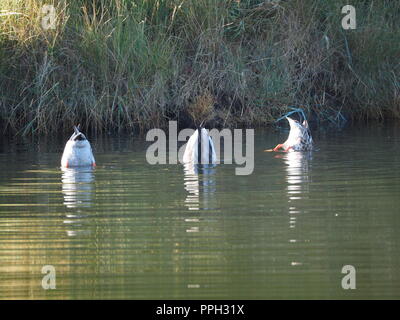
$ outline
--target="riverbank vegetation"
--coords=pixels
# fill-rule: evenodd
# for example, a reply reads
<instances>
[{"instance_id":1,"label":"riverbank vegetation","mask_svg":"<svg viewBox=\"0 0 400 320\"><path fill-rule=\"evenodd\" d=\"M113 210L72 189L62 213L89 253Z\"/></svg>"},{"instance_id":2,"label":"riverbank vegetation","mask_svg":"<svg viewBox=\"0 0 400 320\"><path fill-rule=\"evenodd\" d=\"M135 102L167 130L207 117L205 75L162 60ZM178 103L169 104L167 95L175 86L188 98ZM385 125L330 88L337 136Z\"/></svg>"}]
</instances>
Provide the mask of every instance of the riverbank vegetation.
<instances>
[{"instance_id":1,"label":"riverbank vegetation","mask_svg":"<svg viewBox=\"0 0 400 320\"><path fill-rule=\"evenodd\" d=\"M268 125L293 106L302 108L314 120L320 123L336 123L344 119L364 121L368 119L400 118L400 30L400 1L376 1L352 0L351 4L356 8L356 30L343 30L341 9L349 1L313 0L264 1L260 0L68 0L61 1L19 0L0 0L0 122L3 130L24 135L52 133L71 129L73 124L80 123L83 128L99 132L118 130L141 131L155 127L165 127L169 120L177 120L182 127L193 126L193 115L197 108L212 109L206 126L224 127ZM54 4L56 18L55 29L45 29L41 23L49 12L41 12L44 4Z\"/></svg>"}]
</instances>

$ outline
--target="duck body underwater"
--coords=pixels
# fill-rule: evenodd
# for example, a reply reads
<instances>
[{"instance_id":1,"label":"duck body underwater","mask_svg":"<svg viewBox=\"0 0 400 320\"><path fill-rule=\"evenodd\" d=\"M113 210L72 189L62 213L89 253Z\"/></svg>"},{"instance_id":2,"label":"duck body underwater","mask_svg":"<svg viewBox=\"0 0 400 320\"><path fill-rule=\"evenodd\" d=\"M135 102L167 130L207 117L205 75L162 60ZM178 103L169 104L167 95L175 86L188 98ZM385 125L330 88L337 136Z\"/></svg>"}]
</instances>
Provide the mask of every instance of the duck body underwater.
<instances>
[{"instance_id":1,"label":"duck body underwater","mask_svg":"<svg viewBox=\"0 0 400 320\"><path fill-rule=\"evenodd\" d=\"M79 124L78 127L74 126L74 133L67 142L65 146L61 161L61 166L65 168L76 167L92 166L96 166L95 160L92 151L90 143L87 139L85 135L79 130Z\"/></svg>"},{"instance_id":2,"label":"duck body underwater","mask_svg":"<svg viewBox=\"0 0 400 320\"><path fill-rule=\"evenodd\" d=\"M286 152L299 151L308 151L312 150L313 146L313 141L307 120L304 120L301 124L300 122L289 117L286 117L287 121L289 122L290 128L289 136L285 142L277 145L274 149L266 151L273 151L277 152L281 149Z\"/></svg>"}]
</instances>

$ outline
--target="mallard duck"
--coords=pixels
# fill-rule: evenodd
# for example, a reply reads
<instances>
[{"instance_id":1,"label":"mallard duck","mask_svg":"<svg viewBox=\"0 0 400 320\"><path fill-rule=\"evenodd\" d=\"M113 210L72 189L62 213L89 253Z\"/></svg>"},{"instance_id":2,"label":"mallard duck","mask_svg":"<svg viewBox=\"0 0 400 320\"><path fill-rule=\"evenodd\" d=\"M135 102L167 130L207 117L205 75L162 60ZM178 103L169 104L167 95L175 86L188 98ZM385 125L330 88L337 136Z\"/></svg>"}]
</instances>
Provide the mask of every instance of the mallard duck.
<instances>
[{"instance_id":1,"label":"mallard duck","mask_svg":"<svg viewBox=\"0 0 400 320\"><path fill-rule=\"evenodd\" d=\"M74 133L67 142L65 146L61 161L61 166L66 168L71 167L96 166L95 160L92 151L91 146L85 135L79 130L79 125L73 127Z\"/></svg>"},{"instance_id":2,"label":"mallard duck","mask_svg":"<svg viewBox=\"0 0 400 320\"><path fill-rule=\"evenodd\" d=\"M313 143L311 134L307 120L304 120L302 124L300 122L289 117L285 117L288 121L290 126L290 130L288 138L283 144L278 144L273 150L275 152L282 148L285 152L292 151L307 151L312 149Z\"/></svg>"},{"instance_id":3,"label":"mallard duck","mask_svg":"<svg viewBox=\"0 0 400 320\"><path fill-rule=\"evenodd\" d=\"M183 157L183 163L202 164L215 164L217 160L214 146L213 142L206 129L199 127L191 136L187 142Z\"/></svg>"}]
</instances>

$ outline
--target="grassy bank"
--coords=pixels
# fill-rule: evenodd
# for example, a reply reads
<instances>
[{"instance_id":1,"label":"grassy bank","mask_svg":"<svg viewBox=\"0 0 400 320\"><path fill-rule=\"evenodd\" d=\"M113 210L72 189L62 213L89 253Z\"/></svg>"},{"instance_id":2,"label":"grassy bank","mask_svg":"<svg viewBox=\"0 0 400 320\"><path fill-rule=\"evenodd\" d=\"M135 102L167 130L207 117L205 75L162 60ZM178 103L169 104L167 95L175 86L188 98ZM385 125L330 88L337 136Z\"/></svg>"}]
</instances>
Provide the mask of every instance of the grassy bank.
<instances>
[{"instance_id":1,"label":"grassy bank","mask_svg":"<svg viewBox=\"0 0 400 320\"><path fill-rule=\"evenodd\" d=\"M193 110L205 105L212 105L212 112L207 126L266 125L288 110L289 105L302 106L315 120L334 122L343 116L350 120L400 118L400 28L400 1L350 1L357 9L357 29L343 31L341 8L349 1L313 0L270 1L254 0L81 0L68 1L0 0L0 116L2 129L23 134L51 133L71 128L72 124L78 123L97 132L113 130L144 130L154 127L164 127L168 120L178 120L181 126L191 126ZM42 5L51 3L56 7L56 28L45 30L42 26Z\"/></svg>"}]
</instances>

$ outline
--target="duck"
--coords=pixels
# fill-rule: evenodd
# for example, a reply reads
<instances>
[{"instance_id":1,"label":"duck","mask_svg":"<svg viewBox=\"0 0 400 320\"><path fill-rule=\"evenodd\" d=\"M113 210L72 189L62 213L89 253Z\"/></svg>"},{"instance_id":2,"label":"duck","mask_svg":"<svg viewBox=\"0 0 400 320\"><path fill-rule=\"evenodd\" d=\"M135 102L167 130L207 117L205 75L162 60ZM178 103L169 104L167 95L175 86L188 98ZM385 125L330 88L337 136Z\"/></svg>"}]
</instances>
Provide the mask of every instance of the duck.
<instances>
[{"instance_id":1,"label":"duck","mask_svg":"<svg viewBox=\"0 0 400 320\"><path fill-rule=\"evenodd\" d=\"M308 151L312 150L313 145L313 141L307 120L306 119L301 123L297 120L293 119L289 117L285 117L289 123L290 127L290 131L287 140L283 143L276 146L272 151L276 152L280 149L283 149L284 152L301 151Z\"/></svg>"},{"instance_id":2,"label":"duck","mask_svg":"<svg viewBox=\"0 0 400 320\"><path fill-rule=\"evenodd\" d=\"M202 127L198 127L195 131L190 137L186 145L183 157L183 163L188 164L216 164L217 160L214 144L212 139L209 135L207 130Z\"/></svg>"},{"instance_id":3,"label":"duck","mask_svg":"<svg viewBox=\"0 0 400 320\"><path fill-rule=\"evenodd\" d=\"M61 160L61 165L63 168L80 167L88 166L95 167L96 163L93 155L91 146L85 135L80 131L80 125L73 127L74 132L66 144L64 150Z\"/></svg>"}]
</instances>

